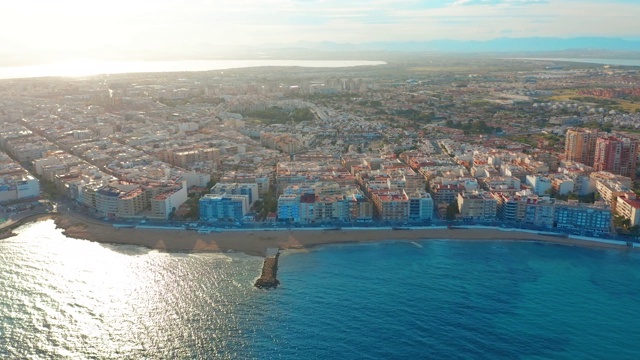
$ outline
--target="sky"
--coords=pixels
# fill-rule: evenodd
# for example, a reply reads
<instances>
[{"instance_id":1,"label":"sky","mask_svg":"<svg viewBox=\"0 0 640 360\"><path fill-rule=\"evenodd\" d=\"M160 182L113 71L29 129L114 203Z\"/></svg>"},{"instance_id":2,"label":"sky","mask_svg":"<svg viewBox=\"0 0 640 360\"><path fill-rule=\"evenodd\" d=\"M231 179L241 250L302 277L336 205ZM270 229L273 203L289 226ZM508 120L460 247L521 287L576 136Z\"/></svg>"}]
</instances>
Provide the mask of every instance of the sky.
<instances>
[{"instance_id":1,"label":"sky","mask_svg":"<svg viewBox=\"0 0 640 360\"><path fill-rule=\"evenodd\" d=\"M326 41L353 44L384 41L422 41L440 39L485 40L503 37L568 37L591 36L640 39L640 0L370 0L90 0L3 0L0 5L0 55L41 54L65 56L151 51L170 48L180 52L209 43L221 48L227 47Z\"/></svg>"}]
</instances>

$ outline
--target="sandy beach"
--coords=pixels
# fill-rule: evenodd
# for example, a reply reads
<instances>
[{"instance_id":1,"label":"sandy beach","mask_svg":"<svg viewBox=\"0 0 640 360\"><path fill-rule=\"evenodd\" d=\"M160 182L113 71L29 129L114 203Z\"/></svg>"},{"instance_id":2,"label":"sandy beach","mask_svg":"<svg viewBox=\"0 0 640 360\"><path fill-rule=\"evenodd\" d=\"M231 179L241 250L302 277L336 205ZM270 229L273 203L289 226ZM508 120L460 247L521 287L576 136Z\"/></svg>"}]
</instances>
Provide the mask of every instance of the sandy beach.
<instances>
[{"instance_id":1,"label":"sandy beach","mask_svg":"<svg viewBox=\"0 0 640 360\"><path fill-rule=\"evenodd\" d=\"M536 241L573 246L620 249L629 249L627 246L594 241L573 239L516 231L503 231L499 229L447 229L437 228L421 230L381 230L377 229L365 230L303 230L297 229L268 231L262 230L248 231L229 231L207 234L200 234L194 231L117 228L92 219L68 214L59 214L55 215L44 215L38 219L54 218L57 228L61 228L66 236L103 243L137 245L160 250L194 252L242 252L249 255L264 256L267 248L294 249L307 249L317 245L345 243L383 241L388 240L416 240L443 239L477 241L489 240L494 241ZM32 217L29 221L36 221Z\"/></svg>"}]
</instances>

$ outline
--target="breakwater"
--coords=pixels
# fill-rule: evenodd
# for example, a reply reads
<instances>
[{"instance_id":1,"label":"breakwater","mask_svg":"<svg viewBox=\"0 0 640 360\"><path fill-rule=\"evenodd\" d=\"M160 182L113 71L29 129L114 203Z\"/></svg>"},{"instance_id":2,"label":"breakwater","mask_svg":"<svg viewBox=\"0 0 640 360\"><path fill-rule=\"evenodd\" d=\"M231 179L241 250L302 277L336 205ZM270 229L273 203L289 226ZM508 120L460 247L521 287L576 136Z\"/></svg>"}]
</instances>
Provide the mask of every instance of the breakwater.
<instances>
[{"instance_id":1,"label":"breakwater","mask_svg":"<svg viewBox=\"0 0 640 360\"><path fill-rule=\"evenodd\" d=\"M266 254L262 269L261 276L256 280L255 285L256 287L265 289L276 288L280 283L277 278L277 274L279 254L279 249L275 248L268 248Z\"/></svg>"}]
</instances>

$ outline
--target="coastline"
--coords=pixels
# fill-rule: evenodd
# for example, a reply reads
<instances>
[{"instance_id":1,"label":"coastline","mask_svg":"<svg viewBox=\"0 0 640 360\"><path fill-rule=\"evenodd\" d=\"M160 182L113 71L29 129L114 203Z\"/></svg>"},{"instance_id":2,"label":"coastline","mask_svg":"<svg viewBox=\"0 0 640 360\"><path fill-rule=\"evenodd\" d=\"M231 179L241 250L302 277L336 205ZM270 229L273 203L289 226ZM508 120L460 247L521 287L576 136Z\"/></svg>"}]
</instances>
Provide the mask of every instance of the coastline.
<instances>
[{"instance_id":1,"label":"coastline","mask_svg":"<svg viewBox=\"0 0 640 360\"><path fill-rule=\"evenodd\" d=\"M246 59L242 60L226 59L211 59L207 60L178 60L124 61L83 61L76 64L72 62L66 63L52 63L11 66L0 66L0 80L23 79L51 77L83 77L98 76L102 74L114 75L129 74L197 72L204 73L210 71L231 70L264 67L274 67L329 68L337 68L386 65L387 61L379 60L296 60L274 59Z\"/></svg>"},{"instance_id":2,"label":"coastline","mask_svg":"<svg viewBox=\"0 0 640 360\"><path fill-rule=\"evenodd\" d=\"M488 228L433 228L404 230L400 231L384 229L305 230L296 228L291 230L257 230L216 232L208 234L200 234L196 231L151 229L117 228L99 221L66 213L33 215L13 224L10 230L30 222L53 219L57 228L62 229L64 235L73 238L103 243L125 245L136 245L158 250L188 252L240 252L253 256L265 256L267 248L278 248L282 250L302 250L321 245L391 241L447 240L466 241L523 241L606 249L633 250L625 245L596 239L592 240L561 237L514 229Z\"/></svg>"},{"instance_id":3,"label":"coastline","mask_svg":"<svg viewBox=\"0 0 640 360\"><path fill-rule=\"evenodd\" d=\"M499 228L449 229L443 228L416 229L401 231L375 229L359 230L264 230L226 231L207 234L200 234L194 231L188 231L124 228L115 228L107 224L66 214L58 214L54 219L57 227L63 229L63 234L69 237L111 244L136 245L154 249L169 251L202 252L239 252L255 256L264 256L268 248L291 249L307 249L320 245L346 243L354 243L375 242L389 240L441 240L484 241L534 241L572 246L630 250L626 245L592 240L568 238L521 231L505 231Z\"/></svg>"}]
</instances>

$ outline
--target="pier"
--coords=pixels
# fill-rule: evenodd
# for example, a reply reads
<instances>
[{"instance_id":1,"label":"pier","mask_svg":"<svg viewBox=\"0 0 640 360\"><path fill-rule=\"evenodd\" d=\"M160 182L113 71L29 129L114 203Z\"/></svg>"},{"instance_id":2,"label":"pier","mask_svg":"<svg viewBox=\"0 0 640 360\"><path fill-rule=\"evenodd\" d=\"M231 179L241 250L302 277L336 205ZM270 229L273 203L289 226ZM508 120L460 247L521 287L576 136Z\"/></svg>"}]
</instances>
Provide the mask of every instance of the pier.
<instances>
[{"instance_id":1,"label":"pier","mask_svg":"<svg viewBox=\"0 0 640 360\"><path fill-rule=\"evenodd\" d=\"M255 285L256 287L265 289L276 288L280 283L277 277L277 273L279 253L279 248L268 248L266 252L265 260L264 261L261 276L256 280Z\"/></svg>"}]
</instances>

